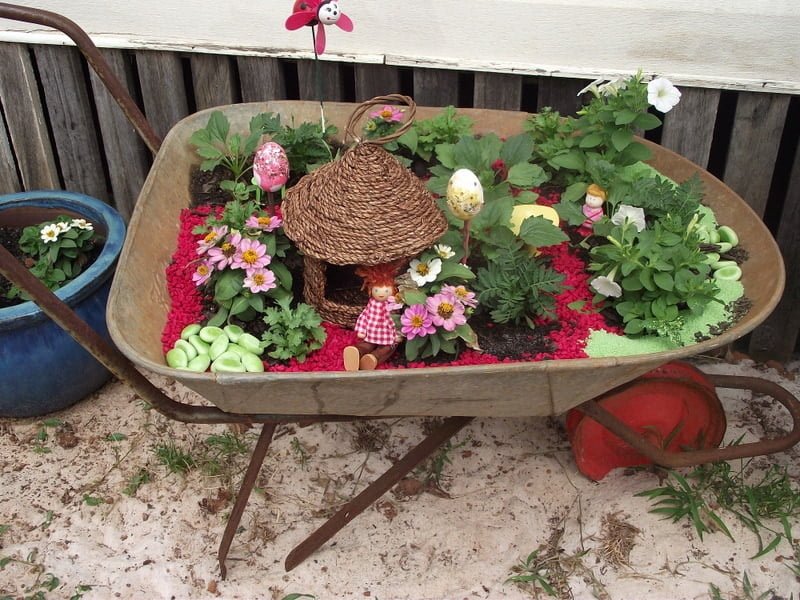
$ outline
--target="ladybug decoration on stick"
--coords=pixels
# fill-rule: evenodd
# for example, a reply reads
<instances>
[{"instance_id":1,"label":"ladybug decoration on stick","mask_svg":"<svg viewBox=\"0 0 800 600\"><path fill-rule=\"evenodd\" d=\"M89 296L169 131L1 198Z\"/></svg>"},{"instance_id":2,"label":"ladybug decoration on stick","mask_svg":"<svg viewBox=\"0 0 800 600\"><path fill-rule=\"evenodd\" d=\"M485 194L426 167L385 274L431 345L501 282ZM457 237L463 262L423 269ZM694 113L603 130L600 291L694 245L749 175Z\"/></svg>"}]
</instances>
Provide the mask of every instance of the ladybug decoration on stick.
<instances>
[{"instance_id":1,"label":"ladybug decoration on stick","mask_svg":"<svg viewBox=\"0 0 800 600\"><path fill-rule=\"evenodd\" d=\"M296 30L304 26L311 26L313 35L316 25L315 46L315 52L321 55L324 51L326 43L325 25L335 25L347 32L351 32L353 28L353 21L341 11L338 0L296 0L293 7L293 14L287 18L285 25L288 30Z\"/></svg>"}]
</instances>

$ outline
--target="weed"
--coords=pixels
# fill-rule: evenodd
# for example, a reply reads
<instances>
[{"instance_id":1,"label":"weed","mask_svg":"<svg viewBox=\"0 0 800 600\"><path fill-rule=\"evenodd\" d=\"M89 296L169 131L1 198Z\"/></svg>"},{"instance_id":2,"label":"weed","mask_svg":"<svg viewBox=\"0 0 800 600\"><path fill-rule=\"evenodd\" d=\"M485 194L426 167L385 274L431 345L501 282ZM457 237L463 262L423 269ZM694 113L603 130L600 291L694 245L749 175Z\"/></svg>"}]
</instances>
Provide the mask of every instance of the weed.
<instances>
[{"instance_id":1,"label":"weed","mask_svg":"<svg viewBox=\"0 0 800 600\"><path fill-rule=\"evenodd\" d=\"M11 526L6 524L0 524L0 536L1 536L8 532L11 528Z\"/></svg>"},{"instance_id":2,"label":"weed","mask_svg":"<svg viewBox=\"0 0 800 600\"><path fill-rule=\"evenodd\" d=\"M85 593L92 590L92 587L89 585L82 584L77 586L74 595L70 596L69 600L81 600L81 599Z\"/></svg>"},{"instance_id":3,"label":"weed","mask_svg":"<svg viewBox=\"0 0 800 600\"><path fill-rule=\"evenodd\" d=\"M173 442L156 445L154 452L161 463L166 466L170 473L179 473L184 474L196 466L195 460L191 455L177 447Z\"/></svg>"},{"instance_id":4,"label":"weed","mask_svg":"<svg viewBox=\"0 0 800 600\"><path fill-rule=\"evenodd\" d=\"M281 600L299 600L305 598L312 600L316 600L316 597L314 595L308 594L291 593L283 597Z\"/></svg>"},{"instance_id":5,"label":"weed","mask_svg":"<svg viewBox=\"0 0 800 600\"><path fill-rule=\"evenodd\" d=\"M735 596L738 598L740 597L744 600L771 600L777 597L773 589L770 589L759 594L754 588L746 571L744 571L741 582L743 596ZM723 600L723 597L719 588L713 584L709 584L709 594L712 600Z\"/></svg>"},{"instance_id":6,"label":"weed","mask_svg":"<svg viewBox=\"0 0 800 600\"><path fill-rule=\"evenodd\" d=\"M528 555L525 561L520 561L522 562L511 570L517 574L508 578L505 582L511 582L519 584L524 584L532 588L534 596L538 596L538 589L540 588L546 593L551 596L557 596L556 591L548 579L549 575L549 567L546 560L543 560L539 555L539 550L535 550Z\"/></svg>"},{"instance_id":7,"label":"weed","mask_svg":"<svg viewBox=\"0 0 800 600\"><path fill-rule=\"evenodd\" d=\"M113 442L118 442L127 439L126 435L122 433L111 433L113 434L109 434L106 438L106 441Z\"/></svg>"},{"instance_id":8,"label":"weed","mask_svg":"<svg viewBox=\"0 0 800 600\"><path fill-rule=\"evenodd\" d=\"M52 510L47 510L46 512L44 521L38 527L43 531L49 527L52 522L55 515Z\"/></svg>"},{"instance_id":9,"label":"weed","mask_svg":"<svg viewBox=\"0 0 800 600\"><path fill-rule=\"evenodd\" d=\"M774 550L785 538L797 555L798 549L794 543L789 519L800 515L800 489L793 485L785 469L772 464L755 483L747 481L746 470L751 461L741 461L738 470L734 470L728 462L719 462L698 466L685 477L674 471L669 472L670 480L666 486L641 492L635 495L647 497L657 506L650 511L676 522L687 516L702 540L703 534L720 530L733 540L733 536L715 507L723 509L735 516L742 524L757 536L759 547L758 552L751 558L758 558ZM781 528L770 526L765 520L778 521ZM765 544L765 536L772 538Z\"/></svg>"},{"instance_id":10,"label":"weed","mask_svg":"<svg viewBox=\"0 0 800 600\"><path fill-rule=\"evenodd\" d=\"M143 467L138 470L138 472L130 478L125 488L123 489L123 493L128 496L135 496L139 488L146 483L152 481L151 473L145 468Z\"/></svg>"},{"instance_id":11,"label":"weed","mask_svg":"<svg viewBox=\"0 0 800 600\"><path fill-rule=\"evenodd\" d=\"M246 455L248 452L248 447L243 439L231 433L225 433L221 435L212 435L205 439L205 443L206 449L200 461L199 461L201 469L206 475L215 476L222 474L227 466L232 464L235 456Z\"/></svg>"},{"instance_id":12,"label":"weed","mask_svg":"<svg viewBox=\"0 0 800 600\"><path fill-rule=\"evenodd\" d=\"M83 502L89 506L95 507L100 505L104 503L104 499L96 496L92 496L88 494L84 494L83 498Z\"/></svg>"},{"instance_id":13,"label":"weed","mask_svg":"<svg viewBox=\"0 0 800 600\"><path fill-rule=\"evenodd\" d=\"M306 471L310 455L308 451L299 440L297 437L293 437L291 444L291 449L295 456L295 458L299 463L302 469Z\"/></svg>"},{"instance_id":14,"label":"weed","mask_svg":"<svg viewBox=\"0 0 800 600\"><path fill-rule=\"evenodd\" d=\"M459 448L463 447L467 443L468 439L454 445L451 440L446 441L437 453L426 461L426 463L418 470L424 477L424 483L441 490L442 478L445 466L452 464L451 453Z\"/></svg>"},{"instance_id":15,"label":"weed","mask_svg":"<svg viewBox=\"0 0 800 600\"><path fill-rule=\"evenodd\" d=\"M33 449L34 452L42 454L51 452L51 448L44 445L49 440L48 428L54 428L58 427L64 423L61 419L55 418L50 418L41 422L41 426L38 431L34 439L35 441Z\"/></svg>"}]
</instances>

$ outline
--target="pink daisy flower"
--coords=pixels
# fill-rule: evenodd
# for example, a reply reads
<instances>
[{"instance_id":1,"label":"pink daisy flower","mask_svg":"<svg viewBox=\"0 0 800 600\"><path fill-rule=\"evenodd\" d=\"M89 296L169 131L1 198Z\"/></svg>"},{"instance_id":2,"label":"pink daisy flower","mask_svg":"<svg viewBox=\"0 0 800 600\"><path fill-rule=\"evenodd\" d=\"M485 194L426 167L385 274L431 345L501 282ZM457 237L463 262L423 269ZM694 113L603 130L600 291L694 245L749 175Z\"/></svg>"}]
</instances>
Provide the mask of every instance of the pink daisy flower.
<instances>
[{"instance_id":1,"label":"pink daisy flower","mask_svg":"<svg viewBox=\"0 0 800 600\"><path fill-rule=\"evenodd\" d=\"M217 244L228 232L228 226L226 225L212 227L211 231L206 234L197 244L197 254L201 255L205 253Z\"/></svg>"},{"instance_id":2,"label":"pink daisy flower","mask_svg":"<svg viewBox=\"0 0 800 600\"><path fill-rule=\"evenodd\" d=\"M201 261L192 276L192 281L199 287L208 281L214 270L213 265L208 261Z\"/></svg>"},{"instance_id":3,"label":"pink daisy flower","mask_svg":"<svg viewBox=\"0 0 800 600\"><path fill-rule=\"evenodd\" d=\"M464 314L464 305L460 302L451 294L440 293L427 299L426 304L427 309L432 316L432 321L434 325L443 327L447 331L452 331L459 325L466 323L466 317Z\"/></svg>"},{"instance_id":4,"label":"pink daisy flower","mask_svg":"<svg viewBox=\"0 0 800 600\"><path fill-rule=\"evenodd\" d=\"M419 304L410 306L406 309L400 319L402 324L401 331L409 340L415 337L424 337L435 332L435 327L433 324L433 316L428 310L425 305Z\"/></svg>"},{"instance_id":5,"label":"pink daisy flower","mask_svg":"<svg viewBox=\"0 0 800 600\"><path fill-rule=\"evenodd\" d=\"M268 269L263 268L259 268L248 272L248 273L243 282L244 287L248 288L251 292L255 293L264 292L277 287L276 278L273 272Z\"/></svg>"},{"instance_id":6,"label":"pink daisy flower","mask_svg":"<svg viewBox=\"0 0 800 600\"><path fill-rule=\"evenodd\" d=\"M251 229L257 229L266 232L270 232L280 227L283 223L282 219L278 216L262 215L259 216L254 214L249 217L245 222L245 226Z\"/></svg>"},{"instance_id":7,"label":"pink daisy flower","mask_svg":"<svg viewBox=\"0 0 800 600\"><path fill-rule=\"evenodd\" d=\"M403 118L403 110L397 107L386 105L380 110L370 113L370 118L377 119L381 119L388 123L401 121Z\"/></svg>"},{"instance_id":8,"label":"pink daisy flower","mask_svg":"<svg viewBox=\"0 0 800 600\"><path fill-rule=\"evenodd\" d=\"M241 236L238 231L233 234L228 236L223 243L208 250L207 256L209 261L217 270L221 270L232 264L238 249L238 246L241 241Z\"/></svg>"},{"instance_id":9,"label":"pink daisy flower","mask_svg":"<svg viewBox=\"0 0 800 600\"><path fill-rule=\"evenodd\" d=\"M239 243L237 250L232 259L231 268L236 269L244 269L248 272L265 267L271 262L271 257L267 253L267 247L256 239L246 238Z\"/></svg>"},{"instance_id":10,"label":"pink daisy flower","mask_svg":"<svg viewBox=\"0 0 800 600\"><path fill-rule=\"evenodd\" d=\"M441 290L441 293L446 294L451 294L456 299L466 306L474 308L477 307L478 303L475 293L469 290L463 285L454 286L452 285L444 285Z\"/></svg>"}]
</instances>

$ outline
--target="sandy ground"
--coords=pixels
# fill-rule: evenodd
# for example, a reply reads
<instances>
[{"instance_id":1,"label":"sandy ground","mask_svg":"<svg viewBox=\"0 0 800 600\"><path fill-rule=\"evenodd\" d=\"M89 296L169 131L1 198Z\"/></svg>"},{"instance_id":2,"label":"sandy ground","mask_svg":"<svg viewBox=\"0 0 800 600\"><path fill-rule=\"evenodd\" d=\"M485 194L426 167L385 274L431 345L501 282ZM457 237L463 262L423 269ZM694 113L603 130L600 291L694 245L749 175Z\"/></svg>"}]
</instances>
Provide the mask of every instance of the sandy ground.
<instances>
[{"instance_id":1,"label":"sandy ground","mask_svg":"<svg viewBox=\"0 0 800 600\"><path fill-rule=\"evenodd\" d=\"M736 542L717 532L700 539L687 521L673 523L648 512L650 502L634 493L660 486L657 474L647 470L617 470L597 484L578 473L559 418L477 419L452 441L438 489L431 485L418 494L423 473L383 497L296 569L286 574L283 567L284 556L341 504L354 495L422 437L425 420L279 427L229 555L227 580L221 581L216 561L218 544L258 429L235 433L229 426L180 425L147 408L127 385L114 381L69 410L42 419L0 420L0 598L263 598L280 600L291 594L309 594L317 598L450 599L538 597L535 591L507 581L520 561L537 549L545 567L541 572L562 598L663 599L713 598L712 583L723 598L800 597L800 584L786 565L796 561L786 541L761 559L750 559L757 551L756 537L723 512ZM744 392L721 392L728 417L727 442L745 434L745 440L786 431L791 421L767 399ZM800 363L794 361L784 374L746 361L736 364L710 360L698 362L705 371L761 376L778 382L800 397ZM156 454L171 446L189 454L198 466L183 474L170 472ZM757 472L776 462L798 476L800 447L789 452L757 459L751 465ZM157 381L172 397L189 401L194 394L167 381ZM244 442L243 453L225 452L210 439ZM149 480L133 491L136 478Z\"/></svg>"}]
</instances>

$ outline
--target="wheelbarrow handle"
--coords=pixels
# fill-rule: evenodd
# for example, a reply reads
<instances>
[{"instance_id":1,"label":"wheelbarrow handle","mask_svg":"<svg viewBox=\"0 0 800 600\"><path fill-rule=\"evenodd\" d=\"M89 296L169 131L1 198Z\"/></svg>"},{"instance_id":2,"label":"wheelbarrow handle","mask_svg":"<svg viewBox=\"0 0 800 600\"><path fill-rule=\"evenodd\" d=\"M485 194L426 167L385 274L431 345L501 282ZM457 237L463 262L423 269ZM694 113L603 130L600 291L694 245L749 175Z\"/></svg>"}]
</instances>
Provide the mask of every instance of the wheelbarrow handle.
<instances>
[{"instance_id":1,"label":"wheelbarrow handle","mask_svg":"<svg viewBox=\"0 0 800 600\"><path fill-rule=\"evenodd\" d=\"M745 376L721 375L706 375L717 388L743 389L770 396L786 408L792 417L793 425L792 430L787 434L776 438L764 439L754 442L717 448L700 449L677 452L670 452L653 444L600 405L596 400L586 401L577 408L585 414L592 418L656 464L670 468L678 468L720 461L737 459L770 454L786 450L800 442L800 403L793 394L780 385L762 378Z\"/></svg>"}]
</instances>

